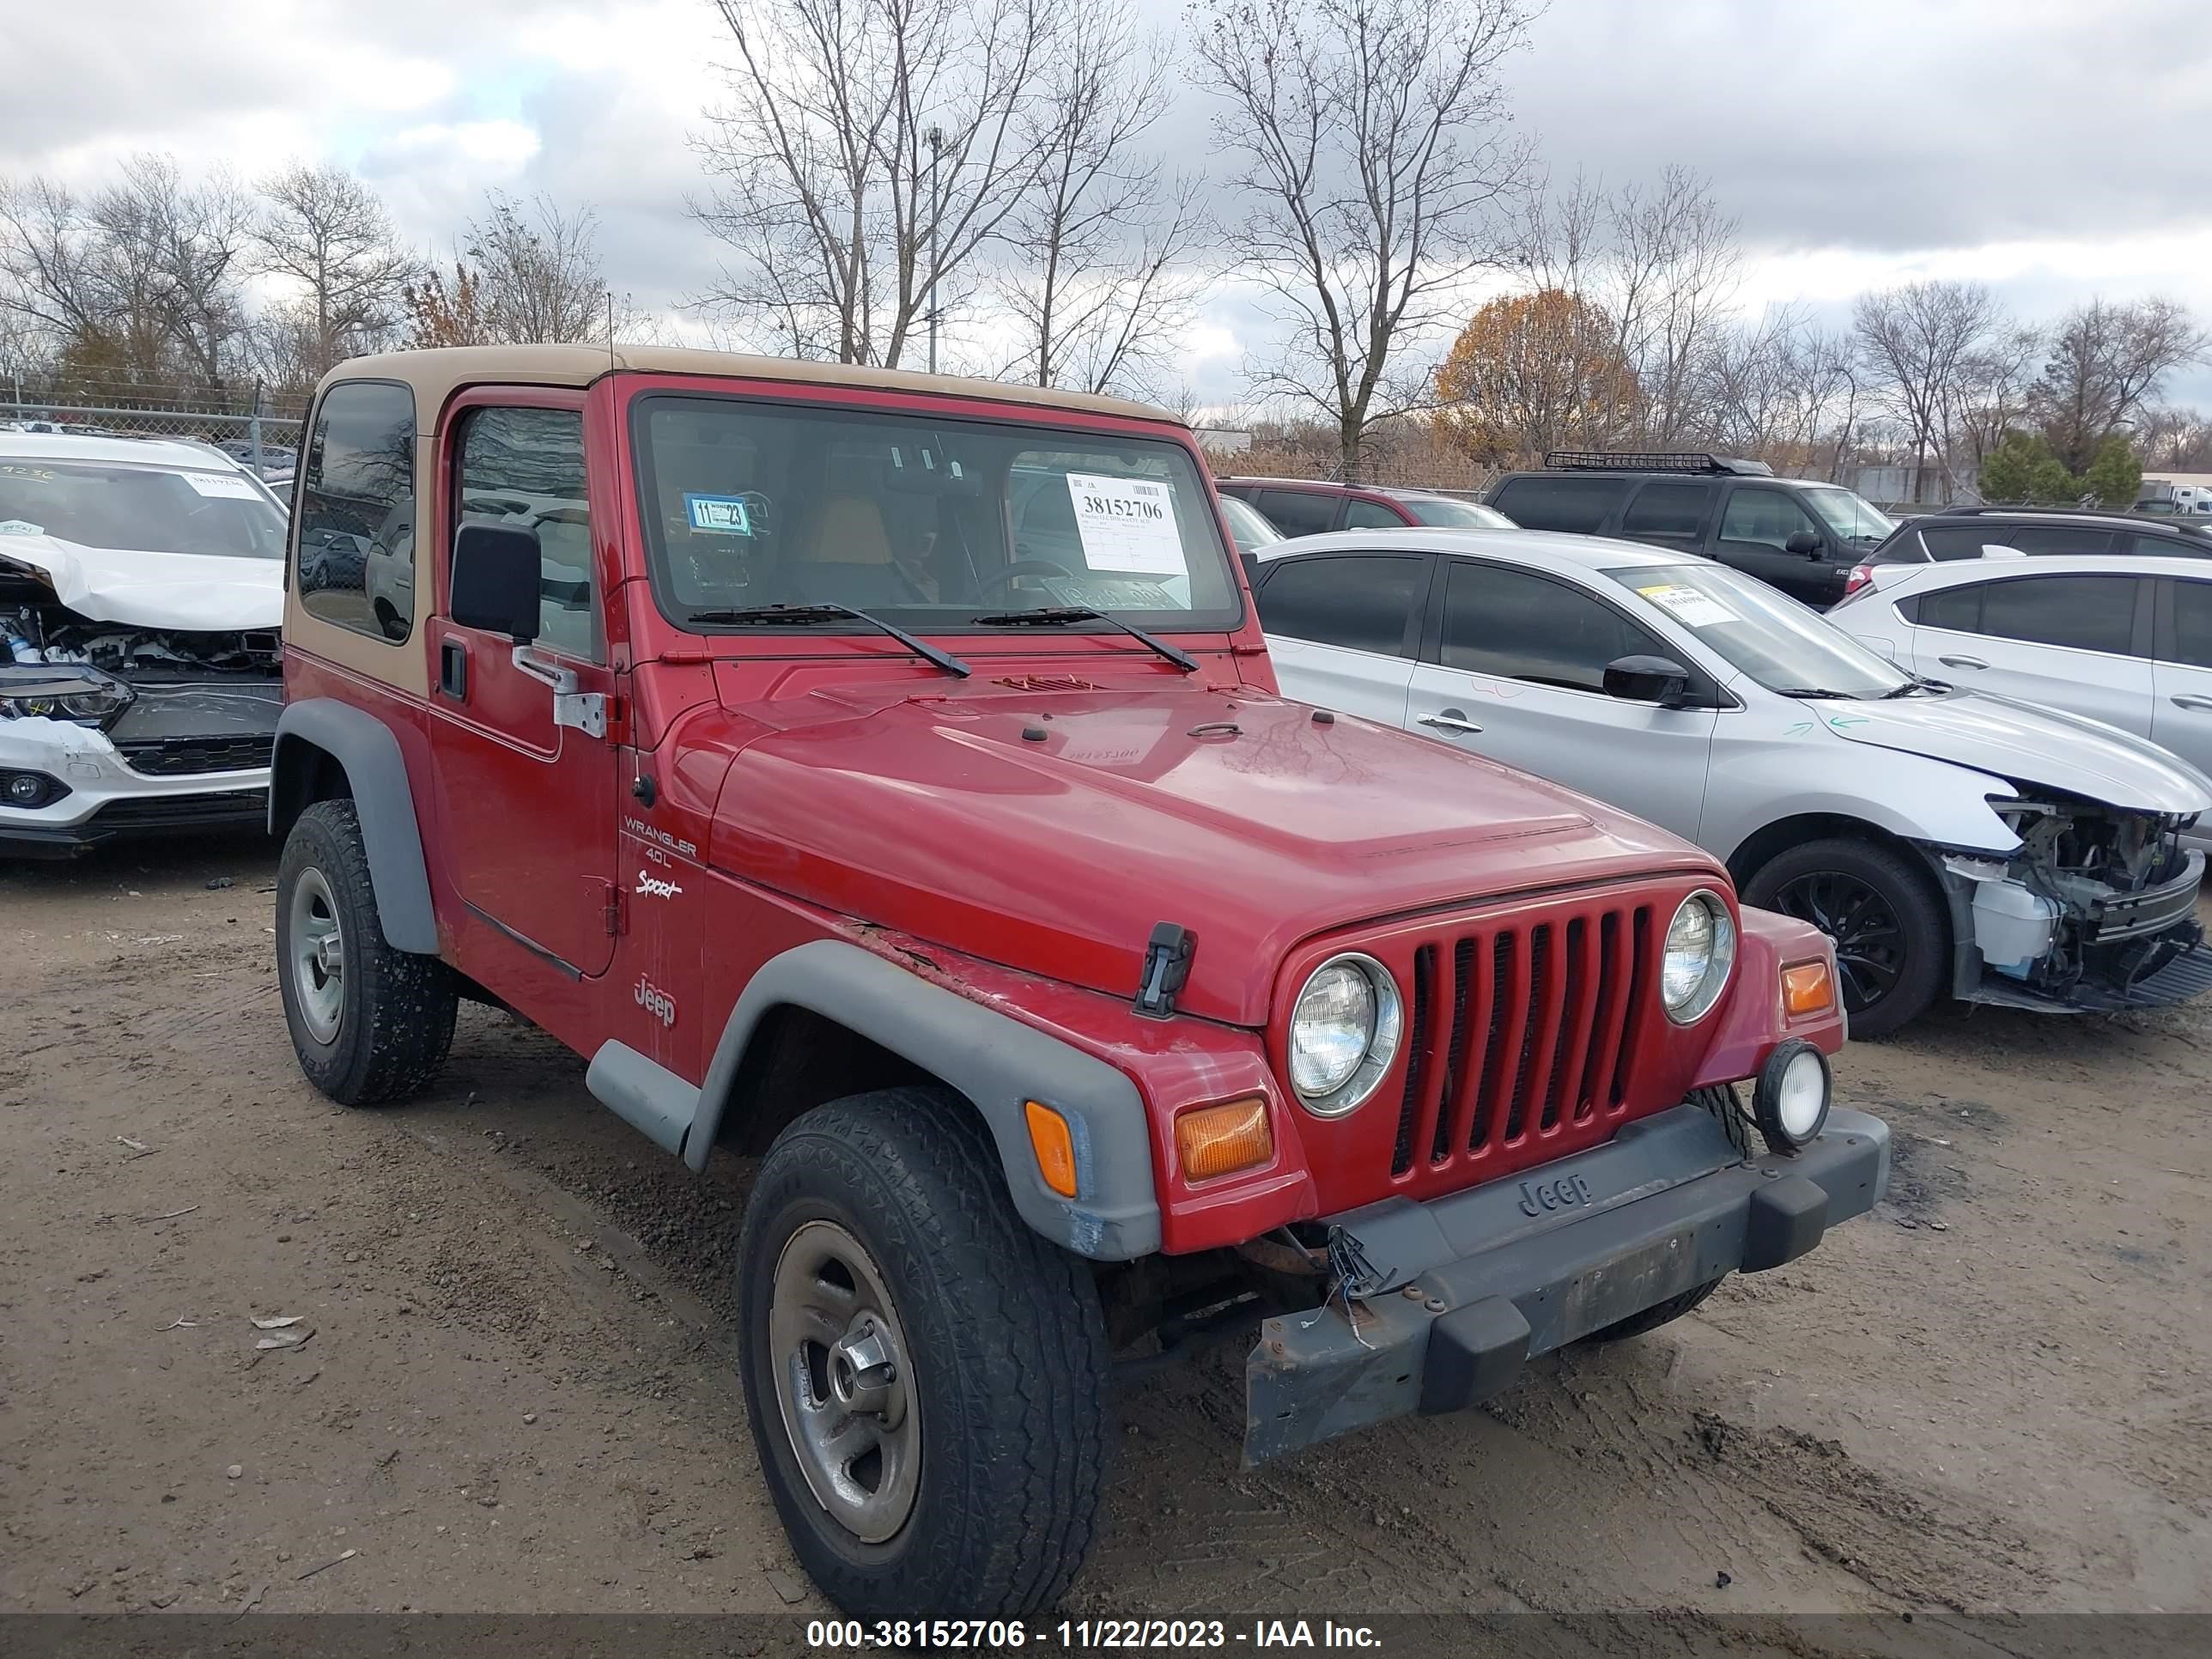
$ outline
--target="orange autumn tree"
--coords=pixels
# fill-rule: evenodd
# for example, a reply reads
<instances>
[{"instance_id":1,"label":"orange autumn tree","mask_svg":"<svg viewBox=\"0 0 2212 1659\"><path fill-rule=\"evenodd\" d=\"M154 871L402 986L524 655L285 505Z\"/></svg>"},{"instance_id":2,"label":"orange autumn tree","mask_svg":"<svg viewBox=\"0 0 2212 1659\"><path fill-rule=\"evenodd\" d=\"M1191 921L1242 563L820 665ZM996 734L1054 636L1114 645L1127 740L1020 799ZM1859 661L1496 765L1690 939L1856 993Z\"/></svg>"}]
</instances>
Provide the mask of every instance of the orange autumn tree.
<instances>
[{"instance_id":1,"label":"orange autumn tree","mask_svg":"<svg viewBox=\"0 0 2212 1659\"><path fill-rule=\"evenodd\" d=\"M1452 443L1476 461L1496 465L1534 465L1548 449L1606 447L1632 429L1638 401L1638 386L1610 320L1601 308L1559 288L1492 300L1478 310L1455 340L1436 378L1439 426Z\"/></svg>"}]
</instances>

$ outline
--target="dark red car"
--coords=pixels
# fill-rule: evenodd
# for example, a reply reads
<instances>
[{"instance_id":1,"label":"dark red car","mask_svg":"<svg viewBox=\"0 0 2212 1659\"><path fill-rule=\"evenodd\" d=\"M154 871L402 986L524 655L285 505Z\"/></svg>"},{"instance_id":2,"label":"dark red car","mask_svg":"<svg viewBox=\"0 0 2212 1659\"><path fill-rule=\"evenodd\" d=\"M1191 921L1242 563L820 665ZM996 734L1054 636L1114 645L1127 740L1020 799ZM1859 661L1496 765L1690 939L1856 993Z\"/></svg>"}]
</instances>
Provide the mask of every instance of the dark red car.
<instances>
[{"instance_id":1,"label":"dark red car","mask_svg":"<svg viewBox=\"0 0 2212 1659\"><path fill-rule=\"evenodd\" d=\"M1889 1139L1879 1120L1831 1105L1827 1059L1844 1038L1829 945L1807 925L1740 907L1722 865L1692 845L1585 799L1413 737L1283 700L1192 434L1167 414L1122 402L868 369L678 351L532 346L402 354L350 361L318 391L298 489L270 823L283 842L275 921L283 1006L304 1073L333 1099L368 1106L422 1090L446 1058L460 999L510 1008L588 1059L588 1090L694 1170L717 1151L759 1158L731 1289L759 1464L801 1561L838 1606L868 1616L1017 1615L1058 1598L1097 1528L1114 1377L1237 1328L1251 1334L1243 1455L1263 1459L1403 1413L1462 1409L1510 1385L1532 1354L1649 1328L1694 1307L1725 1274L1791 1261L1881 1194ZM379 592L295 579L319 526L396 518Z\"/></svg>"},{"instance_id":2,"label":"dark red car","mask_svg":"<svg viewBox=\"0 0 2212 1659\"><path fill-rule=\"evenodd\" d=\"M1344 530L1402 527L1407 526L1471 529L1515 527L1513 520L1492 507L1436 491L1316 481L1233 477L1216 480L1218 492L1251 503L1288 538Z\"/></svg>"}]
</instances>

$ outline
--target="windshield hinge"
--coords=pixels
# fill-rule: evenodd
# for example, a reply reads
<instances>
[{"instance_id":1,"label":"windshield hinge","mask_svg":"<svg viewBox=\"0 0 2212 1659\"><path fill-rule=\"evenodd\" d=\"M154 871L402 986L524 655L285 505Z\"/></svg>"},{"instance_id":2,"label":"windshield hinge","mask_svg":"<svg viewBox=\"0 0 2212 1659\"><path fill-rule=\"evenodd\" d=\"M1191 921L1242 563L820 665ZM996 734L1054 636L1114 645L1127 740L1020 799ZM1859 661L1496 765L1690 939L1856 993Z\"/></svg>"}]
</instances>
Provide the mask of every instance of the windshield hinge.
<instances>
[{"instance_id":1,"label":"windshield hinge","mask_svg":"<svg viewBox=\"0 0 2212 1659\"><path fill-rule=\"evenodd\" d=\"M1169 921L1156 924L1147 945L1133 1008L1140 1017L1164 1020L1174 1016L1174 996L1185 984L1195 947L1195 935L1189 930Z\"/></svg>"}]
</instances>

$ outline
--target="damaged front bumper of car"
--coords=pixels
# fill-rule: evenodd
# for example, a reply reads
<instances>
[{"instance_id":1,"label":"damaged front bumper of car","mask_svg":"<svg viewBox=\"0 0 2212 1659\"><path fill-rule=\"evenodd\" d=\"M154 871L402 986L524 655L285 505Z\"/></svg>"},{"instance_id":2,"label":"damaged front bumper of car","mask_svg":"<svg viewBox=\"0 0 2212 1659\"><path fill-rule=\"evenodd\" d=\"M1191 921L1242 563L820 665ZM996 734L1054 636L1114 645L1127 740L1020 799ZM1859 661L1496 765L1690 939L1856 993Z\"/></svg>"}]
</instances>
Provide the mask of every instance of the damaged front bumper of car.
<instances>
[{"instance_id":1,"label":"damaged front bumper of car","mask_svg":"<svg viewBox=\"0 0 2212 1659\"><path fill-rule=\"evenodd\" d=\"M2212 989L2212 955L2196 912L2205 868L2204 854L2181 839L2191 820L2063 800L2020 803L2003 811L2022 842L2010 856L1953 852L1936 857L1954 926L1955 994L1966 1000L2045 1012L2101 1012L2166 1006Z\"/></svg>"},{"instance_id":2,"label":"damaged front bumper of car","mask_svg":"<svg viewBox=\"0 0 2212 1659\"><path fill-rule=\"evenodd\" d=\"M276 724L282 709L282 683L273 678L190 679L135 684L85 665L0 664L0 857L66 857L119 836L212 830L263 822Z\"/></svg>"},{"instance_id":3,"label":"damaged front bumper of car","mask_svg":"<svg viewBox=\"0 0 2212 1659\"><path fill-rule=\"evenodd\" d=\"M1531 1358L1562 1347L1729 1273L1778 1267L1816 1247L1830 1227L1869 1211L1888 1184L1890 1132L1879 1118L1834 1107L1816 1138L1795 1153L1744 1157L1711 1112L1690 1103L1626 1126L1610 1143L1539 1167L1528 1181L1501 1180L1425 1202L1395 1197L1332 1219L1342 1255L1364 1264L1356 1294L1338 1286L1323 1306L1267 1319L1247 1361L1247 1466L1399 1416L1463 1410L1512 1386Z\"/></svg>"}]
</instances>

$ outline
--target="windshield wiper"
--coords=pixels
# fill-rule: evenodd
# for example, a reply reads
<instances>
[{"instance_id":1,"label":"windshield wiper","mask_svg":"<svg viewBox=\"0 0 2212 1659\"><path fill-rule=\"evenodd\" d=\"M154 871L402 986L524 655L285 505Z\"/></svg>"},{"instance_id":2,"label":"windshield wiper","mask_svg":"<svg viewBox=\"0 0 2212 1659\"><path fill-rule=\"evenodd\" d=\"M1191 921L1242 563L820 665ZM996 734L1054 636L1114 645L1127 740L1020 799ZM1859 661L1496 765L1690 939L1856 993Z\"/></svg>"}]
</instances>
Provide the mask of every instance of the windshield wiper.
<instances>
[{"instance_id":1,"label":"windshield wiper","mask_svg":"<svg viewBox=\"0 0 2212 1659\"><path fill-rule=\"evenodd\" d=\"M984 626L1046 626L1099 622L1133 637L1184 672L1196 672L1200 664L1176 647L1104 612L1084 607L1048 607L1030 610L982 615L969 618L972 624Z\"/></svg>"},{"instance_id":2,"label":"windshield wiper","mask_svg":"<svg viewBox=\"0 0 2212 1659\"><path fill-rule=\"evenodd\" d=\"M1920 691L1936 693L1948 691L1953 689L1950 684L1923 677L1912 676L1905 684L1882 695L1881 700L1893 700L1911 696Z\"/></svg>"},{"instance_id":3,"label":"windshield wiper","mask_svg":"<svg viewBox=\"0 0 2212 1659\"><path fill-rule=\"evenodd\" d=\"M721 625L813 625L848 619L857 620L888 635L927 660L952 674L964 678L972 675L972 665L865 611L837 603L815 603L800 605L770 605L690 611L687 621Z\"/></svg>"},{"instance_id":4,"label":"windshield wiper","mask_svg":"<svg viewBox=\"0 0 2212 1659\"><path fill-rule=\"evenodd\" d=\"M1778 695L1801 699L1815 699L1858 701L1855 694L1827 688L1796 686L1792 687L1772 688Z\"/></svg>"}]
</instances>

